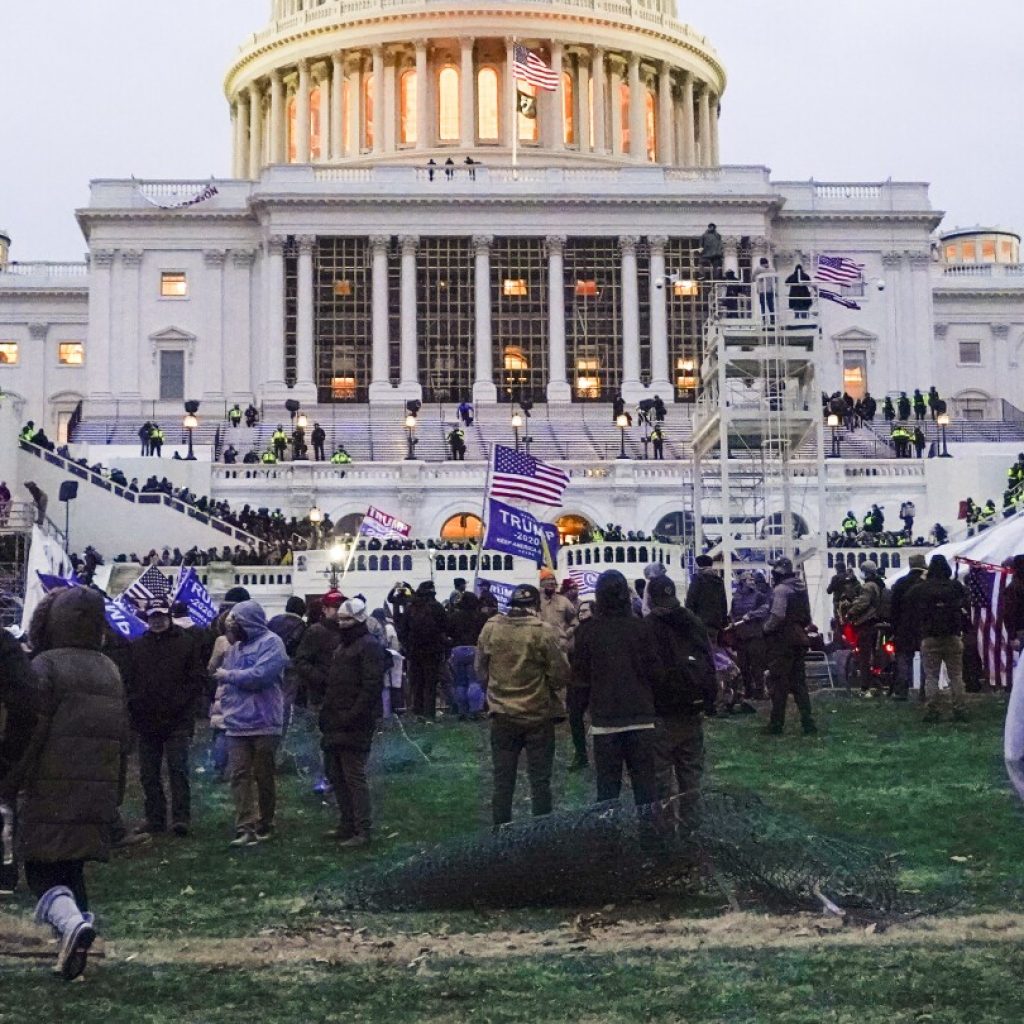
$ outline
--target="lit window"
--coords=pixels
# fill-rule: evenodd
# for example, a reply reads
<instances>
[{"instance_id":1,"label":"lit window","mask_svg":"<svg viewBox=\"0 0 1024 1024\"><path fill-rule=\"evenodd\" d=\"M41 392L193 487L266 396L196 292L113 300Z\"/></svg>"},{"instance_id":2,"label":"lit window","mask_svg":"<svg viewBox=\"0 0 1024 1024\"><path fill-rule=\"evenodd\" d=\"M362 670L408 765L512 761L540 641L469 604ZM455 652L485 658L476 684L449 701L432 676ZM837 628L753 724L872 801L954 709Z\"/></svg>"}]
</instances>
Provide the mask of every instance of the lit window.
<instances>
[{"instance_id":1,"label":"lit window","mask_svg":"<svg viewBox=\"0 0 1024 1024\"><path fill-rule=\"evenodd\" d=\"M351 401L355 400L357 395L356 380L354 376L345 375L332 377L331 382L331 392L333 400L346 401Z\"/></svg>"},{"instance_id":2,"label":"lit window","mask_svg":"<svg viewBox=\"0 0 1024 1024\"><path fill-rule=\"evenodd\" d=\"M61 342L58 346L58 359L60 365L73 366L81 366L84 362L84 346L82 342Z\"/></svg>"},{"instance_id":3,"label":"lit window","mask_svg":"<svg viewBox=\"0 0 1024 1024\"><path fill-rule=\"evenodd\" d=\"M530 83L521 81L516 81L515 85L517 92L518 113L517 117L519 137L520 142L538 142L539 136L537 109L537 87Z\"/></svg>"},{"instance_id":4,"label":"lit window","mask_svg":"<svg viewBox=\"0 0 1024 1024\"><path fill-rule=\"evenodd\" d=\"M945 251L945 258L947 263L955 263L958 258L958 246L955 244L947 244Z\"/></svg>"},{"instance_id":5,"label":"lit window","mask_svg":"<svg viewBox=\"0 0 1024 1024\"><path fill-rule=\"evenodd\" d=\"M577 280L575 284L575 295L585 297L595 297L599 294L596 280Z\"/></svg>"},{"instance_id":6,"label":"lit window","mask_svg":"<svg viewBox=\"0 0 1024 1024\"><path fill-rule=\"evenodd\" d=\"M19 347L17 342L4 341L0 343L0 364L7 365L16 365L19 360Z\"/></svg>"},{"instance_id":7,"label":"lit window","mask_svg":"<svg viewBox=\"0 0 1024 1024\"><path fill-rule=\"evenodd\" d=\"M980 342L972 341L959 341L959 360L960 364L969 365L980 365L981 361L981 347Z\"/></svg>"},{"instance_id":8,"label":"lit window","mask_svg":"<svg viewBox=\"0 0 1024 1024\"><path fill-rule=\"evenodd\" d=\"M562 79L563 125L563 143L567 146L573 146L576 142L574 82L570 73L563 72Z\"/></svg>"},{"instance_id":9,"label":"lit window","mask_svg":"<svg viewBox=\"0 0 1024 1024\"><path fill-rule=\"evenodd\" d=\"M333 288L334 295L340 297L347 297L352 295L353 290L351 281L346 279L338 279L334 281Z\"/></svg>"},{"instance_id":10,"label":"lit window","mask_svg":"<svg viewBox=\"0 0 1024 1024\"><path fill-rule=\"evenodd\" d=\"M415 144L417 140L417 110L418 98L416 70L406 70L402 75L400 81L400 143L405 144Z\"/></svg>"},{"instance_id":11,"label":"lit window","mask_svg":"<svg viewBox=\"0 0 1024 1024\"><path fill-rule=\"evenodd\" d=\"M481 536L483 524L479 516L469 513L464 513L450 517L441 528L441 538L447 540L476 540Z\"/></svg>"},{"instance_id":12,"label":"lit window","mask_svg":"<svg viewBox=\"0 0 1024 1024\"><path fill-rule=\"evenodd\" d=\"M508 348L504 350L503 363L505 371L524 371L529 369L529 361L520 348Z\"/></svg>"},{"instance_id":13,"label":"lit window","mask_svg":"<svg viewBox=\"0 0 1024 1024\"><path fill-rule=\"evenodd\" d=\"M187 278L185 272L161 272L161 280L160 293L161 297L169 297L176 298L187 297L188 291Z\"/></svg>"},{"instance_id":14,"label":"lit window","mask_svg":"<svg viewBox=\"0 0 1024 1024\"><path fill-rule=\"evenodd\" d=\"M996 247L994 239L984 239L981 244L981 256L982 262L993 263L996 261Z\"/></svg>"},{"instance_id":15,"label":"lit window","mask_svg":"<svg viewBox=\"0 0 1024 1024\"><path fill-rule=\"evenodd\" d=\"M1000 240L1000 257L1002 262L1014 262L1014 246L1012 240L1006 239Z\"/></svg>"},{"instance_id":16,"label":"lit window","mask_svg":"<svg viewBox=\"0 0 1024 1024\"><path fill-rule=\"evenodd\" d=\"M619 91L621 138L621 153L626 154L631 153L630 122L630 89L628 84L623 82L620 86Z\"/></svg>"},{"instance_id":17,"label":"lit window","mask_svg":"<svg viewBox=\"0 0 1024 1024\"><path fill-rule=\"evenodd\" d=\"M372 149L374 144L374 80L372 75L365 75L363 90L363 110L364 142L366 150Z\"/></svg>"},{"instance_id":18,"label":"lit window","mask_svg":"<svg viewBox=\"0 0 1024 1024\"><path fill-rule=\"evenodd\" d=\"M517 279L505 278L503 284L503 294L506 296L524 296L528 295L528 288L526 279Z\"/></svg>"},{"instance_id":19,"label":"lit window","mask_svg":"<svg viewBox=\"0 0 1024 1024\"><path fill-rule=\"evenodd\" d=\"M600 398L601 388L599 373L600 369L600 361L595 358L579 358L577 362L577 368L576 391L579 398L594 399Z\"/></svg>"},{"instance_id":20,"label":"lit window","mask_svg":"<svg viewBox=\"0 0 1024 1024\"><path fill-rule=\"evenodd\" d=\"M478 74L478 136L481 141L497 141L499 137L499 125L498 76L496 70L491 67L483 67Z\"/></svg>"},{"instance_id":21,"label":"lit window","mask_svg":"<svg viewBox=\"0 0 1024 1024\"><path fill-rule=\"evenodd\" d=\"M441 141L459 141L459 72L453 66L446 66L440 72L438 80L439 122L439 137Z\"/></svg>"},{"instance_id":22,"label":"lit window","mask_svg":"<svg viewBox=\"0 0 1024 1024\"><path fill-rule=\"evenodd\" d=\"M696 280L688 279L682 279L674 282L673 287L673 292L676 297L696 297L699 293L699 285Z\"/></svg>"},{"instance_id":23,"label":"lit window","mask_svg":"<svg viewBox=\"0 0 1024 1024\"><path fill-rule=\"evenodd\" d=\"M297 162L297 141L296 124L297 102L293 94L289 100L287 106L287 160L289 164Z\"/></svg>"},{"instance_id":24,"label":"lit window","mask_svg":"<svg viewBox=\"0 0 1024 1024\"><path fill-rule=\"evenodd\" d=\"M696 389L697 383L695 372L695 361L691 358L684 357L677 360L676 367L677 371L676 382L677 389L684 391L691 391Z\"/></svg>"},{"instance_id":25,"label":"lit window","mask_svg":"<svg viewBox=\"0 0 1024 1024\"><path fill-rule=\"evenodd\" d=\"M321 90L319 86L311 90L310 99L310 160L320 160L322 156L321 102Z\"/></svg>"},{"instance_id":26,"label":"lit window","mask_svg":"<svg viewBox=\"0 0 1024 1024\"><path fill-rule=\"evenodd\" d=\"M656 162L657 144L656 109L655 94L648 88L645 93L645 104L646 148L648 161Z\"/></svg>"},{"instance_id":27,"label":"lit window","mask_svg":"<svg viewBox=\"0 0 1024 1024\"><path fill-rule=\"evenodd\" d=\"M962 258L965 263L974 263L976 260L976 243L972 241L964 241L962 248Z\"/></svg>"}]
</instances>

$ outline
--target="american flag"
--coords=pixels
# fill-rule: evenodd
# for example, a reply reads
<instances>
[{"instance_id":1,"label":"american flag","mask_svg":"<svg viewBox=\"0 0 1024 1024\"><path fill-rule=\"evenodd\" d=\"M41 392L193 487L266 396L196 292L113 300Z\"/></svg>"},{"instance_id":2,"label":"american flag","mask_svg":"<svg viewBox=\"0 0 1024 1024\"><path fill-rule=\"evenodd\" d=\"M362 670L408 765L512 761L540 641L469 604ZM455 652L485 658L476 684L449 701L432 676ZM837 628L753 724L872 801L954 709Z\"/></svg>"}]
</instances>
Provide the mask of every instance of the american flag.
<instances>
[{"instance_id":1,"label":"american flag","mask_svg":"<svg viewBox=\"0 0 1024 1024\"><path fill-rule=\"evenodd\" d=\"M859 283L863 277L864 265L844 257L820 255L816 258L814 279L842 285L851 285Z\"/></svg>"},{"instance_id":2,"label":"american flag","mask_svg":"<svg viewBox=\"0 0 1024 1024\"><path fill-rule=\"evenodd\" d=\"M1009 636L1003 618L1004 595L1011 576L1010 570L1002 567L965 560L970 567L966 581L970 598L972 623L976 633L978 651L992 686L1004 689L1011 689L1013 670L1013 654Z\"/></svg>"},{"instance_id":3,"label":"american flag","mask_svg":"<svg viewBox=\"0 0 1024 1024\"><path fill-rule=\"evenodd\" d=\"M595 593L597 580L600 574L599 570L589 569L570 569L568 574L575 584L581 597Z\"/></svg>"},{"instance_id":4,"label":"american flag","mask_svg":"<svg viewBox=\"0 0 1024 1024\"><path fill-rule=\"evenodd\" d=\"M819 289L819 298L831 301L851 310L860 310L862 307L854 300L841 295L833 291L825 289Z\"/></svg>"},{"instance_id":5,"label":"american flag","mask_svg":"<svg viewBox=\"0 0 1024 1024\"><path fill-rule=\"evenodd\" d=\"M559 508L562 503L562 495L570 481L570 476L562 470L544 463L525 453L497 444L494 449L494 458L491 491L492 497L517 498Z\"/></svg>"},{"instance_id":6,"label":"american flag","mask_svg":"<svg viewBox=\"0 0 1024 1024\"><path fill-rule=\"evenodd\" d=\"M525 81L547 91L555 91L559 85L560 75L548 65L539 57L520 44L515 44L513 52L513 79Z\"/></svg>"},{"instance_id":7,"label":"american flag","mask_svg":"<svg viewBox=\"0 0 1024 1024\"><path fill-rule=\"evenodd\" d=\"M126 596L135 604L141 607L154 600L161 599L169 600L174 587L170 579L163 574L157 566L149 566L130 587L125 590L122 596Z\"/></svg>"}]
</instances>

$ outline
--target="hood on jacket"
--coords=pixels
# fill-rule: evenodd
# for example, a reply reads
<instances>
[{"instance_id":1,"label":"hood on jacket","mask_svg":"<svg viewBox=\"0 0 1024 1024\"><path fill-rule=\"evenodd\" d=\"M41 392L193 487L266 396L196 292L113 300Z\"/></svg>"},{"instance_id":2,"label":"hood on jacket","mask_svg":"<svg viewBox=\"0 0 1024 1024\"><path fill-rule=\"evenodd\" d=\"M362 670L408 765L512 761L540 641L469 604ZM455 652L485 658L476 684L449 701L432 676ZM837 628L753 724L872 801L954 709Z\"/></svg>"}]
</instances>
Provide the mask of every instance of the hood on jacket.
<instances>
[{"instance_id":1,"label":"hood on jacket","mask_svg":"<svg viewBox=\"0 0 1024 1024\"><path fill-rule=\"evenodd\" d=\"M934 555L931 560L927 572L927 577L931 579L951 579L953 574L948 561L943 555Z\"/></svg>"},{"instance_id":2,"label":"hood on jacket","mask_svg":"<svg viewBox=\"0 0 1024 1024\"><path fill-rule=\"evenodd\" d=\"M239 603L231 610L229 618L237 624L245 634L246 643L267 632L268 628L266 615L264 609L258 602L250 600Z\"/></svg>"},{"instance_id":3,"label":"hood on jacket","mask_svg":"<svg viewBox=\"0 0 1024 1024\"><path fill-rule=\"evenodd\" d=\"M60 647L77 648L99 651L102 647L105 619L104 601L98 592L82 587L75 587L56 591L46 596L36 609L30 625L30 635L33 654Z\"/></svg>"},{"instance_id":4,"label":"hood on jacket","mask_svg":"<svg viewBox=\"0 0 1024 1024\"><path fill-rule=\"evenodd\" d=\"M659 562L655 562L647 565L644 569L643 574L645 580L652 581L657 578L667 576L667 567L663 564Z\"/></svg>"},{"instance_id":5,"label":"hood on jacket","mask_svg":"<svg viewBox=\"0 0 1024 1024\"><path fill-rule=\"evenodd\" d=\"M775 586L787 589L791 593L799 593L807 591L807 586L802 578L795 575L782 580Z\"/></svg>"},{"instance_id":6,"label":"hood on jacket","mask_svg":"<svg viewBox=\"0 0 1024 1024\"><path fill-rule=\"evenodd\" d=\"M595 589L596 609L599 615L625 617L629 616L632 611L632 598L628 583L622 573L616 570L607 570L598 577Z\"/></svg>"}]
</instances>

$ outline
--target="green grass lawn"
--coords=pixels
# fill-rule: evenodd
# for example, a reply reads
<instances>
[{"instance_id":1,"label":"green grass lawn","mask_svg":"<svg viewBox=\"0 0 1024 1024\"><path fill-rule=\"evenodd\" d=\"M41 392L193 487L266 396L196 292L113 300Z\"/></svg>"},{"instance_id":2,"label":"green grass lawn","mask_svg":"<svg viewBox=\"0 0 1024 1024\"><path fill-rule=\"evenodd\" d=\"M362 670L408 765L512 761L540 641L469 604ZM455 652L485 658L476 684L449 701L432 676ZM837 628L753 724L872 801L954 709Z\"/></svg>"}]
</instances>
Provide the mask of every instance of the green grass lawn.
<instances>
[{"instance_id":1,"label":"green grass lawn","mask_svg":"<svg viewBox=\"0 0 1024 1024\"><path fill-rule=\"evenodd\" d=\"M184 945L215 938L254 937L268 928L302 931L320 923L311 897L318 885L343 881L347 872L413 843L430 843L489 824L489 768L486 724L420 726L412 733L432 758L429 765L396 734L385 738L375 780L378 843L369 851L343 854L321 836L334 816L303 778L281 778L278 837L260 847L230 852L231 810L228 789L197 773L194 794L195 831L191 839L159 838L152 845L89 868L90 892L115 955L91 968L85 984L60 988L38 963L0 960L0 1021L54 1019L51 1008L60 1000L70 1021L77 1006L107 1021L248 1021L256 1010L264 1021L364 1020L453 1021L630 1021L641 1020L761 1022L876 1021L1020 1021L1024 954L1019 947L980 939L953 947L765 949L720 947L703 952L553 953L509 959L431 958L429 969L411 970L404 964L323 963L206 967L188 961L138 965L117 954L154 937ZM923 894L957 891L956 914L1024 911L1024 816L1006 784L1000 752L1005 701L989 696L974 702L969 724L923 726L917 706L825 697L815 702L822 735L804 739L792 723L784 738L765 737L761 716L715 720L708 727L709 771L715 782L758 792L770 805L801 815L816 829L879 841L902 854L905 887ZM572 911L553 909L482 914L348 916L372 933L545 929L558 926ZM567 773L568 737L561 742L555 782L558 805L579 805L593 799L593 776ZM675 913L714 914L722 901L709 898ZM526 786L521 784L516 814L527 814ZM12 910L27 917L31 902L23 895ZM138 788L132 788L128 816L138 815Z\"/></svg>"}]
</instances>

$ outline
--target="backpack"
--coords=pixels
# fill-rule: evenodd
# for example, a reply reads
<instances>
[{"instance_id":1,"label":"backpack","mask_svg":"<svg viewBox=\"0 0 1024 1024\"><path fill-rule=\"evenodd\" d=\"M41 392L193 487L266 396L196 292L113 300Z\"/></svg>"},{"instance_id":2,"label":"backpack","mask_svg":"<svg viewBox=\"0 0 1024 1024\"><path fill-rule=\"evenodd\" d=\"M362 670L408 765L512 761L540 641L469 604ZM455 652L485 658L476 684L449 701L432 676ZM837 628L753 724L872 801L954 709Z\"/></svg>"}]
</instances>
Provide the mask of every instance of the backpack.
<instances>
[{"instance_id":1,"label":"backpack","mask_svg":"<svg viewBox=\"0 0 1024 1024\"><path fill-rule=\"evenodd\" d=\"M878 615L878 619L884 621L891 623L892 609L892 593L882 580L875 580L880 592L880 595L877 609Z\"/></svg>"}]
</instances>

